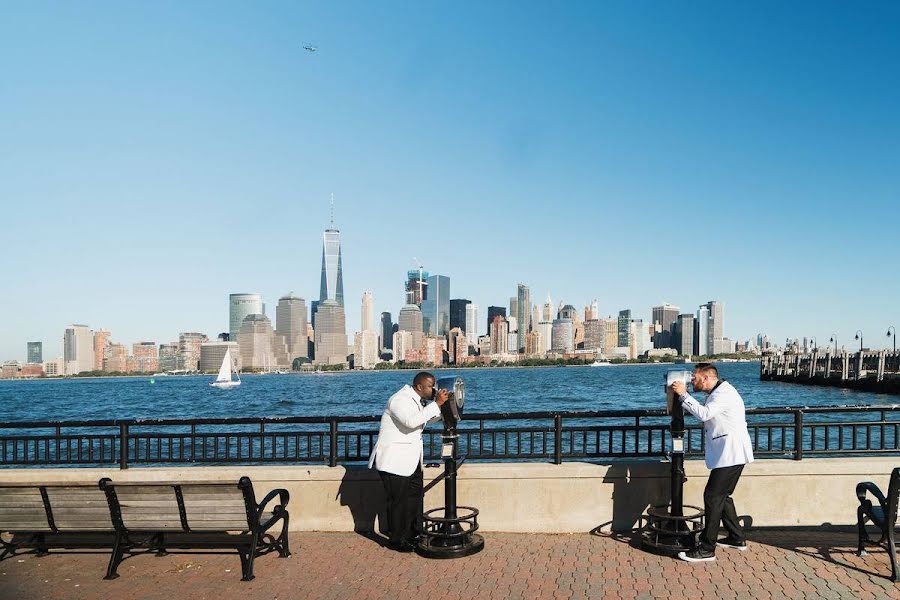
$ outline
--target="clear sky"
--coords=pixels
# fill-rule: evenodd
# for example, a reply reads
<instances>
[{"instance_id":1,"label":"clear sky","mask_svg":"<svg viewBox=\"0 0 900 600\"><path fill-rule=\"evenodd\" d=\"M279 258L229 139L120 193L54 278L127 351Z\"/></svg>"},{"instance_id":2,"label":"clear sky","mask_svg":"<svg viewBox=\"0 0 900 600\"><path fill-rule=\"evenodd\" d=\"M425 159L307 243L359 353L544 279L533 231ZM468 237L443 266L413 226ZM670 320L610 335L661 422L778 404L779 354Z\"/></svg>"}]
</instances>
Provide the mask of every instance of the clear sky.
<instances>
[{"instance_id":1,"label":"clear sky","mask_svg":"<svg viewBox=\"0 0 900 600\"><path fill-rule=\"evenodd\" d=\"M482 330L488 304L507 305L519 281L530 285L534 302L551 296L580 308L596 297L606 315L627 307L646 320L653 305L669 301L689 313L711 298L725 302L726 336L742 340L763 331L773 338L837 335L849 348L859 328L868 347L887 345L886 327L899 323L900 3L894 2L252 2L4 2L0 22L0 180L2 269L0 359L25 359L25 341L42 340L46 359L60 355L63 329L73 322L111 330L114 342L172 341L180 331L226 332L229 292L262 292L272 320L278 297L291 291L309 300L318 298L322 239L333 191L341 236L349 334L359 326L361 292L373 289L377 312L401 308L405 273L416 256L430 272L451 277L451 295L478 302Z\"/></svg>"}]
</instances>

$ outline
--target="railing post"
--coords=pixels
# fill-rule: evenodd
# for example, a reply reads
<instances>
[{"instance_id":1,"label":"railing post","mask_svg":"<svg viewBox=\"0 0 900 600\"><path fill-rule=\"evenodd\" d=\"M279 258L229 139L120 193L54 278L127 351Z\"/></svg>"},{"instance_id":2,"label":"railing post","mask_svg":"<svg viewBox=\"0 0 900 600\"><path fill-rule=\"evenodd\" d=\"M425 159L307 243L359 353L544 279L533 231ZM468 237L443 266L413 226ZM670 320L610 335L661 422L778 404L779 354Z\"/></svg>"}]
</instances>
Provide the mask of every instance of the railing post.
<instances>
[{"instance_id":1,"label":"railing post","mask_svg":"<svg viewBox=\"0 0 900 600\"><path fill-rule=\"evenodd\" d=\"M562 463L562 416L558 414L554 416L555 443L554 446L554 463L558 465Z\"/></svg>"},{"instance_id":2,"label":"railing post","mask_svg":"<svg viewBox=\"0 0 900 600\"><path fill-rule=\"evenodd\" d=\"M191 423L191 462L196 462L196 423Z\"/></svg>"},{"instance_id":3,"label":"railing post","mask_svg":"<svg viewBox=\"0 0 900 600\"><path fill-rule=\"evenodd\" d=\"M801 409L794 412L794 435L795 441L794 460L802 460L803 450L803 413Z\"/></svg>"},{"instance_id":4,"label":"railing post","mask_svg":"<svg viewBox=\"0 0 900 600\"><path fill-rule=\"evenodd\" d=\"M337 440L337 421L334 419L330 419L330 441L329 464L330 467L335 467L337 464L338 445Z\"/></svg>"},{"instance_id":5,"label":"railing post","mask_svg":"<svg viewBox=\"0 0 900 600\"><path fill-rule=\"evenodd\" d=\"M128 468L128 427L127 423L120 423L120 469L124 470Z\"/></svg>"}]
</instances>

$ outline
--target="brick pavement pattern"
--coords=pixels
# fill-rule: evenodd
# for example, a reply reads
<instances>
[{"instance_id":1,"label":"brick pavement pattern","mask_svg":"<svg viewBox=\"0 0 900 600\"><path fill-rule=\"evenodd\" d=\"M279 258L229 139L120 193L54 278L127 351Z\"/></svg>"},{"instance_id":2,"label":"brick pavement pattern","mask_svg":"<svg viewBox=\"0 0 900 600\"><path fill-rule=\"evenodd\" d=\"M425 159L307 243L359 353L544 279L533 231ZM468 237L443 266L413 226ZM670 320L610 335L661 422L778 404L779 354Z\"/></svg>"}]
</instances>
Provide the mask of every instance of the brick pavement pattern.
<instances>
[{"instance_id":1,"label":"brick pavement pattern","mask_svg":"<svg viewBox=\"0 0 900 600\"><path fill-rule=\"evenodd\" d=\"M0 598L26 600L130 598L139 599L314 599L457 598L809 598L900 599L900 586L887 580L890 569L885 551L873 548L867 557L856 557L855 534L845 532L780 530L751 532L749 552L718 549L716 562L691 564L642 552L630 537L586 534L559 535L486 533L486 549L477 555L447 562L392 552L372 539L352 533L293 533L291 537L292 557L282 559L273 554L258 558L255 564L256 580L242 583L237 554L172 552L167 556L139 555L126 559L119 568L120 579L103 581L109 553L56 550L41 559L31 554L18 555L0 562Z\"/></svg>"}]
</instances>

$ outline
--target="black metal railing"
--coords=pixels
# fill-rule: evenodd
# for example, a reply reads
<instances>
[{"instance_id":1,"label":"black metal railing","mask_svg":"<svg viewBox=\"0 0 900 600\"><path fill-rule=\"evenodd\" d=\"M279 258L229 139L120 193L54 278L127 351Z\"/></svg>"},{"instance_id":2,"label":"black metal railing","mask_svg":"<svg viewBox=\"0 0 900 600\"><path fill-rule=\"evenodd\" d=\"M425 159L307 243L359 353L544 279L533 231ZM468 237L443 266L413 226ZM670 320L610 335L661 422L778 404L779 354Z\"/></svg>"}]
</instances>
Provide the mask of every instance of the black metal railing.
<instances>
[{"instance_id":1,"label":"black metal railing","mask_svg":"<svg viewBox=\"0 0 900 600\"><path fill-rule=\"evenodd\" d=\"M379 416L320 417L199 419L191 420L126 420L0 423L0 467L27 466L117 466L197 464L330 464L366 462L377 438ZM669 420L661 410L584 412L535 412L467 414L458 427L460 453L472 460L540 460L558 464L566 460L664 457L670 445ZM748 425L756 456L801 459L805 456L828 456L894 454L900 452L900 407L864 407L756 409L747 410ZM689 457L703 456L702 424L689 418L684 447ZM423 434L427 460L439 459L442 444L440 427L432 427Z\"/></svg>"}]
</instances>

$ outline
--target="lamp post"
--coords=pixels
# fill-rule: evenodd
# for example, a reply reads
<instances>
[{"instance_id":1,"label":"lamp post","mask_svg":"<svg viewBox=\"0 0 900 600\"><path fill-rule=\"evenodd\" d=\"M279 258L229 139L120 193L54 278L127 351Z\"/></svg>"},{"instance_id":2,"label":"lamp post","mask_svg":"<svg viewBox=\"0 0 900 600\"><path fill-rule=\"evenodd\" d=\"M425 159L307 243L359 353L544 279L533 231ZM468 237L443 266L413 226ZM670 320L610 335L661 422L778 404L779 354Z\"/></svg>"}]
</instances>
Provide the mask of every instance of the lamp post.
<instances>
[{"instance_id":1,"label":"lamp post","mask_svg":"<svg viewBox=\"0 0 900 600\"><path fill-rule=\"evenodd\" d=\"M855 339L860 341L860 352L862 352L863 348L863 335L861 331L862 330L857 330L854 340Z\"/></svg>"},{"instance_id":2,"label":"lamp post","mask_svg":"<svg viewBox=\"0 0 900 600\"><path fill-rule=\"evenodd\" d=\"M833 343L834 343L834 353L837 354L837 347L838 343L836 334L833 333L832 336L829 341Z\"/></svg>"},{"instance_id":3,"label":"lamp post","mask_svg":"<svg viewBox=\"0 0 900 600\"><path fill-rule=\"evenodd\" d=\"M811 336L811 343L812 351L816 351L817 347L817 340L815 336Z\"/></svg>"},{"instance_id":4,"label":"lamp post","mask_svg":"<svg viewBox=\"0 0 900 600\"><path fill-rule=\"evenodd\" d=\"M888 327L887 333L887 337L893 337L893 351L895 355L897 351L897 337L896 328L892 325ZM891 330L893 330L893 335L891 331Z\"/></svg>"}]
</instances>

